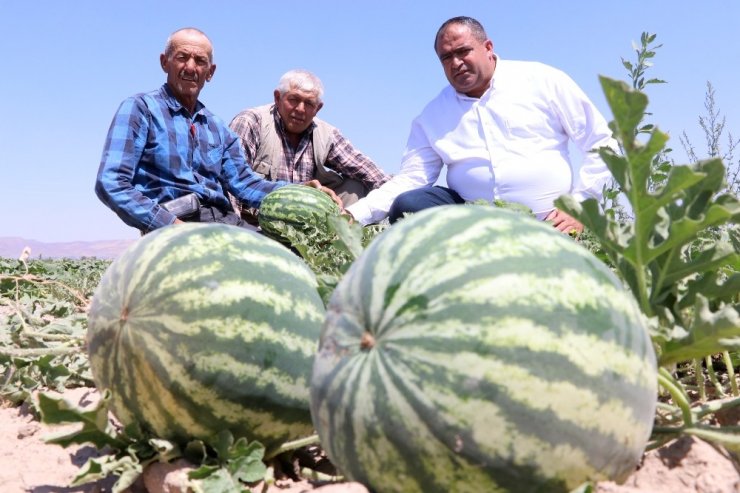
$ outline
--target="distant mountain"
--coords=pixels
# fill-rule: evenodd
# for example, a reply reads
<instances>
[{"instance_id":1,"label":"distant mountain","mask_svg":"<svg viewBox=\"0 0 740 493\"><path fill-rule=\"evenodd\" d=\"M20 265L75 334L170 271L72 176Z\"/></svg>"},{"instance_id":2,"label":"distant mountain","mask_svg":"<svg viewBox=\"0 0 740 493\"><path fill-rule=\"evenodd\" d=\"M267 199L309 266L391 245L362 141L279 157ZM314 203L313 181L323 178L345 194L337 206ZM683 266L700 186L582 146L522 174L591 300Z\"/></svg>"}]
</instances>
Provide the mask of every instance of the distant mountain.
<instances>
[{"instance_id":1,"label":"distant mountain","mask_svg":"<svg viewBox=\"0 0 740 493\"><path fill-rule=\"evenodd\" d=\"M31 251L29 258L70 258L91 257L112 259L116 257L136 240L131 239L121 240L85 241L63 242L43 242L16 237L0 237L0 257L13 258L18 258L25 247L29 247Z\"/></svg>"}]
</instances>

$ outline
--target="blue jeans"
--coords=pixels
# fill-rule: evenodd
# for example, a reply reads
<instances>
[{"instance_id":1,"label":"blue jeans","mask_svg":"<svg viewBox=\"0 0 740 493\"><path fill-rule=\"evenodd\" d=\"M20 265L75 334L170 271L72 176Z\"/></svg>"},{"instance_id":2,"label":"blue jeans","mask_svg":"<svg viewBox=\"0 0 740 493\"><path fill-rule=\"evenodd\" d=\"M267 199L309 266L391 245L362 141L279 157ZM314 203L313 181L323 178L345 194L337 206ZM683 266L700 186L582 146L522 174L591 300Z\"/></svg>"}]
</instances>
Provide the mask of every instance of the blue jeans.
<instances>
[{"instance_id":1,"label":"blue jeans","mask_svg":"<svg viewBox=\"0 0 740 493\"><path fill-rule=\"evenodd\" d=\"M449 188L438 186L429 186L402 193L395 199L389 211L389 220L391 224L403 217L404 213L414 213L429 208L442 205L462 204L466 201L457 193Z\"/></svg>"}]
</instances>

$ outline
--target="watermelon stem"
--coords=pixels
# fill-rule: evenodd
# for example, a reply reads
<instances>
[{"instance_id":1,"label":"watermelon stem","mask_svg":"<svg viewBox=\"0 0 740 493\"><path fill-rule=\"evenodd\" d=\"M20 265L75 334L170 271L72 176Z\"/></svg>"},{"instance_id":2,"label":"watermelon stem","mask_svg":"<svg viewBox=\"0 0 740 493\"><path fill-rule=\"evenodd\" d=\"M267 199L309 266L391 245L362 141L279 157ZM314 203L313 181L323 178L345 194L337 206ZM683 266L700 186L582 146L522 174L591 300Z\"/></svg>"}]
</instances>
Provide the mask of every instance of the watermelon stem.
<instances>
[{"instance_id":1,"label":"watermelon stem","mask_svg":"<svg viewBox=\"0 0 740 493\"><path fill-rule=\"evenodd\" d=\"M71 347L61 346L63 347L47 348L3 348L0 352L0 356L16 358L29 358L47 356L65 356L71 354L85 352L84 348L76 346Z\"/></svg>"},{"instance_id":2,"label":"watermelon stem","mask_svg":"<svg viewBox=\"0 0 740 493\"><path fill-rule=\"evenodd\" d=\"M361 338L360 346L362 350L369 350L375 347L376 342L374 337L369 331L365 331Z\"/></svg>"},{"instance_id":3,"label":"watermelon stem","mask_svg":"<svg viewBox=\"0 0 740 493\"><path fill-rule=\"evenodd\" d=\"M693 425L694 420L691 412L689 399L682 387L670 374L664 367L660 367L658 373L658 383L669 392L674 402L679 408L681 412L685 426L689 426Z\"/></svg>"},{"instance_id":4,"label":"watermelon stem","mask_svg":"<svg viewBox=\"0 0 740 493\"><path fill-rule=\"evenodd\" d=\"M736 397L740 396L740 392L738 388L738 384L735 376L733 364L728 351L723 351L723 360L725 364L727 370L727 376L730 382L731 386L732 395Z\"/></svg>"},{"instance_id":5,"label":"watermelon stem","mask_svg":"<svg viewBox=\"0 0 740 493\"><path fill-rule=\"evenodd\" d=\"M308 437L302 438L297 440L286 442L281 445L276 449L268 454L265 455L264 460L266 461L279 455L285 452L298 449L307 446L320 444L318 434L315 434Z\"/></svg>"}]
</instances>

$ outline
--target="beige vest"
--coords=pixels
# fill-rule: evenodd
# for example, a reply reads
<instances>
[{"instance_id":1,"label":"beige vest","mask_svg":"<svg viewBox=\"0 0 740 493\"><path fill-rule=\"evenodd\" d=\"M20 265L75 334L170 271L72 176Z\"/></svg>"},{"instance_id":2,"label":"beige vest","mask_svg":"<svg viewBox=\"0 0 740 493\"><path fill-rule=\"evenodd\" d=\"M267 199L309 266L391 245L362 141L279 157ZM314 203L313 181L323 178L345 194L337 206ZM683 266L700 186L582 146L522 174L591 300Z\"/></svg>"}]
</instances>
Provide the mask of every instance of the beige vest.
<instances>
[{"instance_id":1,"label":"beige vest","mask_svg":"<svg viewBox=\"0 0 740 493\"><path fill-rule=\"evenodd\" d=\"M342 199L345 206L355 202L366 195L370 191L360 182L349 178L345 178L339 173L324 166L329 152L329 146L334 127L320 119L314 118L315 125L312 134L313 153L315 166L314 177L323 185L335 191ZM260 143L257 149L252 167L254 171L263 177L273 181L277 180L276 166L282 161L283 155L282 141L276 130L272 109L275 104L267 104L253 109L261 118Z\"/></svg>"}]
</instances>

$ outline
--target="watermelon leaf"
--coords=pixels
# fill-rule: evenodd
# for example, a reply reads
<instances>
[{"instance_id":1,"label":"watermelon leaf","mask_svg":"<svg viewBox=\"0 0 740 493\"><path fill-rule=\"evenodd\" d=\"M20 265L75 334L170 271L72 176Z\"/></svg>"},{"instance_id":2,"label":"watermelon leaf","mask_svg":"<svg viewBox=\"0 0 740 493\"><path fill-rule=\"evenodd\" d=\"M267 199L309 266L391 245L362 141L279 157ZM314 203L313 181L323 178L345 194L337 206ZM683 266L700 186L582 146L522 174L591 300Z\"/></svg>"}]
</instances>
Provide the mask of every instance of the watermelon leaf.
<instances>
[{"instance_id":1,"label":"watermelon leaf","mask_svg":"<svg viewBox=\"0 0 740 493\"><path fill-rule=\"evenodd\" d=\"M264 463L265 447L257 441L247 442L246 438L240 438L235 442L232 435L227 431L221 431L213 441L220 465L203 465L188 474L189 478L203 480L203 491L242 491L240 482L251 483L263 480L267 472L267 468Z\"/></svg>"},{"instance_id":2,"label":"watermelon leaf","mask_svg":"<svg viewBox=\"0 0 740 493\"><path fill-rule=\"evenodd\" d=\"M740 202L737 197L725 191L725 169L720 159L714 158L688 165L670 167L659 187L651 184L651 164L665 148L668 136L654 127L638 128L649 101L645 95L628 87L625 83L602 77L601 83L614 116L610 125L624 153L620 154L609 148L598 150L630 205L634 218L632 222L619 222L601 211L596 200L592 199L579 203L571 196L561 197L555 204L582 222L614 268L633 292L643 313L656 321L653 340L658 348L660 364L666 365L735 348L740 337L740 325L737 321L740 314L740 260L737 224L740 219ZM647 141L637 140L638 134L647 135Z\"/></svg>"},{"instance_id":3,"label":"watermelon leaf","mask_svg":"<svg viewBox=\"0 0 740 493\"><path fill-rule=\"evenodd\" d=\"M133 485L142 473L143 467L135 458L129 455L121 456L106 455L96 458L90 458L82 467L79 472L73 479L70 486L74 487L104 479L112 475L119 476L112 490L114 492L122 492Z\"/></svg>"},{"instance_id":4,"label":"watermelon leaf","mask_svg":"<svg viewBox=\"0 0 740 493\"><path fill-rule=\"evenodd\" d=\"M88 409L77 406L64 398L47 393L40 393L38 399L43 424L56 424L82 423L82 427L73 431L66 431L46 438L47 443L57 444L66 447L72 444L87 444L91 443L98 448L109 446L116 448L125 448L126 443L119 438L108 418L108 402L110 398L110 391L105 391L101 397L100 401Z\"/></svg>"}]
</instances>

